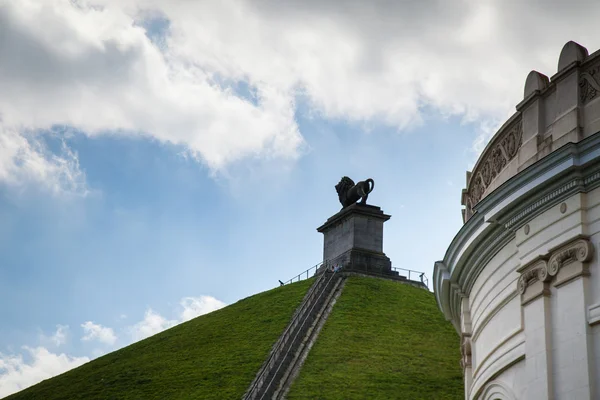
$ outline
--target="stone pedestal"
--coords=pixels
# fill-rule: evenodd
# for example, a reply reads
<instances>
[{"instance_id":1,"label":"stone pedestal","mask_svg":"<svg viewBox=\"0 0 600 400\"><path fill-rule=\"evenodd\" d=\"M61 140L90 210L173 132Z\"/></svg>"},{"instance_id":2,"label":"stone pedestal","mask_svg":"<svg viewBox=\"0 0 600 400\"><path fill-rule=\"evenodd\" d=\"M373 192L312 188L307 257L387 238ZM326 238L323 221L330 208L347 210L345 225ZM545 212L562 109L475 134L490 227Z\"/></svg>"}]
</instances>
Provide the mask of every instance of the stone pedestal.
<instances>
[{"instance_id":1,"label":"stone pedestal","mask_svg":"<svg viewBox=\"0 0 600 400\"><path fill-rule=\"evenodd\" d=\"M330 265L342 265L345 270L349 270L388 275L399 275L391 271L391 261L383 252L383 223L390 219L391 215L386 215L379 207L360 204L355 204L345 208L328 219L326 223L319 227L318 232L324 233L324 261L328 261Z\"/></svg>"}]
</instances>

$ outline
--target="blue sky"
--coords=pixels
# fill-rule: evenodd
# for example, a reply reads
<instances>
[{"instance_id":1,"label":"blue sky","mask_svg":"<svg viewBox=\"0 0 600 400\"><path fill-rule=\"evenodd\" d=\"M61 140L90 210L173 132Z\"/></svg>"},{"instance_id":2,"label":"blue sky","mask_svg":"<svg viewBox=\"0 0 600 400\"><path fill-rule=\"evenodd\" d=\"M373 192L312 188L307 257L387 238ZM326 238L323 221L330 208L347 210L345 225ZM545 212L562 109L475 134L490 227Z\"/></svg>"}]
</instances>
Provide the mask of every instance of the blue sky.
<instances>
[{"instance_id":1,"label":"blue sky","mask_svg":"<svg viewBox=\"0 0 600 400\"><path fill-rule=\"evenodd\" d=\"M54 197L28 186L18 193L3 186L0 207L3 218L0 252L6 256L0 285L4 303L22 304L19 308L7 308L8 320L1 330L3 342L34 334L37 328L51 332L57 323L72 325L90 318L110 326L121 314L141 316L148 305L168 315L170 305L184 296L210 295L228 303L275 286L278 279L286 280L322 260L322 236L315 229L340 208L334 186L345 173L359 180L374 177L377 187L368 200L393 216L385 227L385 251L397 267L429 271L461 224L459 202L461 180L470 159L469 148L475 132L467 126L458 129L451 121L431 121L425 128L401 135L382 127L365 136L361 129L320 120L306 121L300 116L300 126L311 149L285 174L271 173L239 184L210 179L205 168L181 156L177 148L144 139L87 138L78 134L67 140L69 147L76 152L90 192L86 197ZM430 237L421 244L409 239L415 236ZM435 163L421 155L434 154Z\"/></svg>"},{"instance_id":2,"label":"blue sky","mask_svg":"<svg viewBox=\"0 0 600 400\"><path fill-rule=\"evenodd\" d=\"M562 18L533 1L528 11L558 28L525 44L518 37L522 25L505 2L459 3L461 12L435 1L426 14L416 5L350 3L343 11L326 2L315 3L181 2L96 1L0 2L0 55L0 178L0 364L0 396L13 392L178 323L278 285L322 260L322 236L315 229L340 208L334 186L344 174L356 180L374 178L376 186L368 201L392 215L384 229L384 250L395 267L424 271L428 275L462 224L460 198L466 173L489 138L520 101L525 77L534 68L552 76L563 43L575 39L593 51L600 45L583 27L568 31ZM573 20L590 17L564 11L562 17ZM423 27L420 36L409 35L412 24ZM485 50L498 57L481 57ZM500 37L507 29L516 33Z\"/></svg>"},{"instance_id":3,"label":"blue sky","mask_svg":"<svg viewBox=\"0 0 600 400\"><path fill-rule=\"evenodd\" d=\"M3 354L22 353L21 345L38 345L41 334L52 336L60 325L69 326L71 340L59 349L74 357L92 357L132 340L126 329L141 320L149 308L169 319L176 318L181 297L211 296L227 304L278 285L277 279L286 280L322 260L322 235L315 229L340 208L334 186L344 173L357 179L375 178L376 188L368 200L393 216L385 225L384 250L396 267L425 271L430 277L432 266L461 224L459 203L460 185L472 154L469 149L476 131L471 126L458 127L456 121L432 120L424 127L403 135L380 126L367 135L361 128L320 119L306 120L299 115L299 125L311 149L286 173L261 173L255 178L248 172L239 172L239 179L249 178L248 182L213 180L201 165L180 155L180 149L145 139L90 138L78 133L65 141L76 152L90 192L87 196L53 196L33 185L16 190L6 185L0 189L0 213L3 222L0 228L0 254L4 254L0 278L0 300L4 324L0 328L0 341ZM119 340L113 345L80 340L84 333L80 325L88 321L112 329ZM256 169L277 167L260 165Z\"/></svg>"}]
</instances>

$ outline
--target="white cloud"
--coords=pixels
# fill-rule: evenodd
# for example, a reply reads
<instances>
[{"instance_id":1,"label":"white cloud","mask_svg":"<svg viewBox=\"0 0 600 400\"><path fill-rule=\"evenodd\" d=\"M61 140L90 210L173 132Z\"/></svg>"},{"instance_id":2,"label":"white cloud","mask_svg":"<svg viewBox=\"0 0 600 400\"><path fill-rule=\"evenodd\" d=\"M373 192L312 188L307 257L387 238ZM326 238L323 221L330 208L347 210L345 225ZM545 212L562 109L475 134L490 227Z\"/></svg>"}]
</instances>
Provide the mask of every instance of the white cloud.
<instances>
[{"instance_id":1,"label":"white cloud","mask_svg":"<svg viewBox=\"0 0 600 400\"><path fill-rule=\"evenodd\" d=\"M41 139L29 131L29 135L19 132L13 128L3 126L0 118L0 182L4 182L14 187L18 187L27 182L33 181L45 187L55 194L67 194L86 195L85 174L80 170L78 155L71 150L63 141L60 154L54 154L49 152Z\"/></svg>"},{"instance_id":2,"label":"white cloud","mask_svg":"<svg viewBox=\"0 0 600 400\"><path fill-rule=\"evenodd\" d=\"M294 98L290 93L268 83L258 85L256 105L217 85L209 73L200 68L190 66L187 60L172 56L168 51L163 53L152 44L141 27L135 25L134 17L118 4L108 4L104 7L92 7L85 1L50 0L42 3L30 0L14 2L0 0L0 23L3 39L0 46L3 61L0 65L0 86L4 89L0 101L0 114L2 125L18 131L48 128L57 124L75 127L92 136L108 132L150 136L162 141L185 146L189 152L215 170L246 156L257 155L295 157L302 140L294 119Z\"/></svg>"},{"instance_id":3,"label":"white cloud","mask_svg":"<svg viewBox=\"0 0 600 400\"><path fill-rule=\"evenodd\" d=\"M96 340L102 343L113 346L117 340L117 338L112 328L105 327L101 325L93 323L92 321L87 321L81 325L84 331L84 335L81 340L84 341L89 341Z\"/></svg>"},{"instance_id":4,"label":"white cloud","mask_svg":"<svg viewBox=\"0 0 600 400\"><path fill-rule=\"evenodd\" d=\"M65 325L56 325L56 330L49 336L41 332L39 336L41 346L46 346L59 347L67 343L69 335L69 326Z\"/></svg>"},{"instance_id":5,"label":"white cloud","mask_svg":"<svg viewBox=\"0 0 600 400\"><path fill-rule=\"evenodd\" d=\"M181 310L177 319L168 319L151 309L147 310L143 320L127 328L133 342L138 341L158 333L174 326L180 323L188 321L194 318L214 311L226 306L225 303L211 296L201 296L197 297L185 297L181 299L179 303Z\"/></svg>"},{"instance_id":6,"label":"white cloud","mask_svg":"<svg viewBox=\"0 0 600 400\"><path fill-rule=\"evenodd\" d=\"M179 321L175 320L168 320L151 309L148 309L143 320L128 328L130 334L133 341L134 342L141 340L176 325Z\"/></svg>"},{"instance_id":7,"label":"white cloud","mask_svg":"<svg viewBox=\"0 0 600 400\"><path fill-rule=\"evenodd\" d=\"M72 357L62 353L60 354L53 353L42 347L31 348L29 347L22 348L27 352L31 359L30 361L25 361L22 354L14 355L5 355L0 353L0 398L24 389L34 384L59 374L88 362L90 358L84 357Z\"/></svg>"},{"instance_id":8,"label":"white cloud","mask_svg":"<svg viewBox=\"0 0 600 400\"><path fill-rule=\"evenodd\" d=\"M55 333L50 337L51 340L57 347L66 343L67 337L67 333L70 327L62 325L57 325L57 329Z\"/></svg>"},{"instance_id":9,"label":"white cloud","mask_svg":"<svg viewBox=\"0 0 600 400\"><path fill-rule=\"evenodd\" d=\"M2 59L0 66L0 124L15 133L1 135L21 148L31 148L22 142L22 130L48 128L56 124L76 127L88 135L113 134L150 136L161 141L180 145L215 171L224 171L230 164L251 157L297 159L304 144L294 117L298 95L310 106L312 112L328 118L382 122L401 129L420 123L424 105L444 115L461 114L467 121L503 119L521 99L525 77L531 68L553 75L562 45L569 40L576 40L594 50L600 46L600 40L592 30L600 3L580 2L547 6L547 1L511 2L498 0L445 2L437 0L414 2L350 2L316 1L228 0L224 1L138 0L80 0L16 1L0 0L0 52ZM169 22L166 35L156 40L157 32L146 33L142 27L157 17ZM14 168L4 168L0 180L21 180ZM251 98L237 94L234 86L242 81L250 88ZM45 162L39 161L38 176L55 165L47 156Z\"/></svg>"},{"instance_id":10,"label":"white cloud","mask_svg":"<svg viewBox=\"0 0 600 400\"><path fill-rule=\"evenodd\" d=\"M504 123L512 114L512 111L509 116L508 114L503 118L492 118L485 120L481 121L479 125L479 132L472 144L470 151L474 156L471 160L469 165L469 169L473 168L475 163L491 139Z\"/></svg>"},{"instance_id":11,"label":"white cloud","mask_svg":"<svg viewBox=\"0 0 600 400\"><path fill-rule=\"evenodd\" d=\"M600 46L600 41L583 21L593 24L592 9L600 11L600 4L569 5L567 14L538 1L528 2L525 9L520 4L501 1L470 1L448 2L432 0L417 2L344 2L344 6L332 1L262 1L190 2L153 2L154 6L163 10L171 21L171 35L168 41L170 53L210 72L235 79L244 79L251 83L266 82L285 91L300 89L318 113L330 118L342 118L354 121L375 119L402 128L419 122L423 105L430 106L443 114L462 114L468 119L503 117L520 100L526 74L532 69L541 69L550 75L555 73L559 50L566 41L573 39L593 48ZM548 28L530 35L530 25Z\"/></svg>"},{"instance_id":12,"label":"white cloud","mask_svg":"<svg viewBox=\"0 0 600 400\"><path fill-rule=\"evenodd\" d=\"M183 308L180 317L181 322L184 322L219 309L227 305L225 303L211 296L202 296L198 297L186 297L181 300L180 304Z\"/></svg>"}]
</instances>

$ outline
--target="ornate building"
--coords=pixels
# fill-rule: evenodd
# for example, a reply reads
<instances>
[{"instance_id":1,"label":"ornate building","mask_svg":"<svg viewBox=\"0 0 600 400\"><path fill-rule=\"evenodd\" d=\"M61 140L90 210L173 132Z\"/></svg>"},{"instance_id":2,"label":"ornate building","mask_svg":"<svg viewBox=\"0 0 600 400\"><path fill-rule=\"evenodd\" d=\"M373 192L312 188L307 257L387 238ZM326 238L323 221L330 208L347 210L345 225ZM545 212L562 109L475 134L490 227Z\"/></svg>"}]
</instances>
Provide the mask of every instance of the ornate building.
<instances>
[{"instance_id":1,"label":"ornate building","mask_svg":"<svg viewBox=\"0 0 600 400\"><path fill-rule=\"evenodd\" d=\"M434 287L439 307L460 334L466 399L496 400L513 399L600 399L600 322L600 188L600 51L591 54L577 43L569 42L562 49L558 63L558 72L550 78L536 71L530 72L526 79L523 100L516 107L517 112L500 128L481 155L472 172L467 173L467 182L462 194L464 224L451 243L443 259L435 264Z\"/></svg>"}]
</instances>

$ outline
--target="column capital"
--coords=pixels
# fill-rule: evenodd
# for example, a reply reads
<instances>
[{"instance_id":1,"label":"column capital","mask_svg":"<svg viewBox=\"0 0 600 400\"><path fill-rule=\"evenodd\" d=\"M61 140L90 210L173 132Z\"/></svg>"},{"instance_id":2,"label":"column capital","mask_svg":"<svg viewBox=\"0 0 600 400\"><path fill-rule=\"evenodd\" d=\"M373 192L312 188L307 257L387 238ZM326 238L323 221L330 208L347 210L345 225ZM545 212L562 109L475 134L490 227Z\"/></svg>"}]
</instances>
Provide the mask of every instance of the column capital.
<instances>
[{"instance_id":1,"label":"column capital","mask_svg":"<svg viewBox=\"0 0 600 400\"><path fill-rule=\"evenodd\" d=\"M576 238L549 250L547 254L542 255L516 270L520 275L518 282L518 292L521 294L522 306L528 303L541 295L549 295L549 284L554 280L554 286L561 285L577 277L588 273L588 269L583 265L593 257L594 247L587 236L577 236ZM564 267L577 261L582 268L576 268L571 271L560 274L560 270Z\"/></svg>"}]
</instances>

